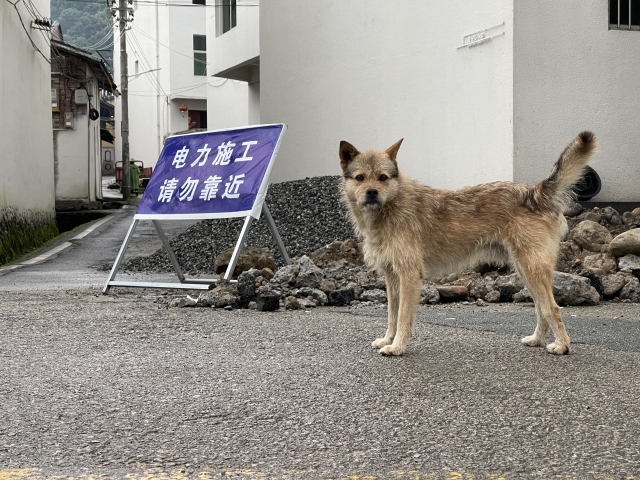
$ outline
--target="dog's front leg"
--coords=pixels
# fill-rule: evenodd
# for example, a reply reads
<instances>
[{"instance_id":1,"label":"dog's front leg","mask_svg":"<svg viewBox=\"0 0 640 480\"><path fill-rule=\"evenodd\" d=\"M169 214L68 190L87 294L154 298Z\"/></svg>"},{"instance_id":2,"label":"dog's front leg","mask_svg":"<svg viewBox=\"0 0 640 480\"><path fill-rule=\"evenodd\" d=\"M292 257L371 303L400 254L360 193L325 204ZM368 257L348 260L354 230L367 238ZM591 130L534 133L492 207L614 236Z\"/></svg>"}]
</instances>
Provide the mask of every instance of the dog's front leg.
<instances>
[{"instance_id":1,"label":"dog's front leg","mask_svg":"<svg viewBox=\"0 0 640 480\"><path fill-rule=\"evenodd\" d=\"M403 355L407 343L412 334L413 325L419 302L421 289L421 280L420 271L414 271L402 272L399 276L399 301L396 332L392 344L384 347L380 349L380 353L386 355Z\"/></svg>"},{"instance_id":2,"label":"dog's front leg","mask_svg":"<svg viewBox=\"0 0 640 480\"><path fill-rule=\"evenodd\" d=\"M400 288L399 285L399 278L391 269L385 272L388 307L388 327L385 335L383 338L379 338L372 342L373 348L381 348L391 344L393 341L396 334L398 316Z\"/></svg>"}]
</instances>

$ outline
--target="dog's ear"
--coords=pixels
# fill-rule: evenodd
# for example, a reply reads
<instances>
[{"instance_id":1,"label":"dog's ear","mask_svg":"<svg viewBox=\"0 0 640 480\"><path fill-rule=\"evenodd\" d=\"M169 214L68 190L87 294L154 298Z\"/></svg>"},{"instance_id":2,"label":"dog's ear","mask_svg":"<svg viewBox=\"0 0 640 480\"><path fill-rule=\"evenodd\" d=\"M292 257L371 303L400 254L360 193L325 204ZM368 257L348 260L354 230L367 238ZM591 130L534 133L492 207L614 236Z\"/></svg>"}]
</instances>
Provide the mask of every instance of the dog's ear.
<instances>
[{"instance_id":1,"label":"dog's ear","mask_svg":"<svg viewBox=\"0 0 640 480\"><path fill-rule=\"evenodd\" d=\"M349 143L345 141L341 141L339 151L340 163L343 170L346 170L350 162L360 153L354 146Z\"/></svg>"},{"instance_id":2,"label":"dog's ear","mask_svg":"<svg viewBox=\"0 0 640 480\"><path fill-rule=\"evenodd\" d=\"M389 155L389 156L391 160L395 162L396 160L397 153L403 141L403 139L401 139L393 145L384 151Z\"/></svg>"}]
</instances>

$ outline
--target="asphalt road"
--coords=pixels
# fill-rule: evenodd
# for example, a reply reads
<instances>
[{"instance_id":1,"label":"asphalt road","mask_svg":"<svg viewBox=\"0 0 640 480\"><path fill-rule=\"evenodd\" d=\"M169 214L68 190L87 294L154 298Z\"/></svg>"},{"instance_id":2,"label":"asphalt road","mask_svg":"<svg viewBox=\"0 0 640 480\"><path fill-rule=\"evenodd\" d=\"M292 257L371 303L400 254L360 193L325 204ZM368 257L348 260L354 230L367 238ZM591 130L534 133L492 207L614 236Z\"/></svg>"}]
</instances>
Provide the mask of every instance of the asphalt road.
<instances>
[{"instance_id":1,"label":"asphalt road","mask_svg":"<svg viewBox=\"0 0 640 480\"><path fill-rule=\"evenodd\" d=\"M107 274L90 270L90 265L101 261L97 245L112 243L117 252L120 223L127 224L127 219L112 220L44 263L24 266L0 275L0 479L37 478L213 478L486 479L547 478L640 479L640 305L624 304L562 309L573 342L570 356L557 357L519 344L519 337L532 332L536 317L531 305L450 305L421 308L414 335L404 357L382 357L368 346L385 329L384 309L330 309L267 313L197 308L168 309L156 300L163 291L114 288L108 297L99 293ZM55 287L56 277L76 278Z\"/></svg>"}]
</instances>

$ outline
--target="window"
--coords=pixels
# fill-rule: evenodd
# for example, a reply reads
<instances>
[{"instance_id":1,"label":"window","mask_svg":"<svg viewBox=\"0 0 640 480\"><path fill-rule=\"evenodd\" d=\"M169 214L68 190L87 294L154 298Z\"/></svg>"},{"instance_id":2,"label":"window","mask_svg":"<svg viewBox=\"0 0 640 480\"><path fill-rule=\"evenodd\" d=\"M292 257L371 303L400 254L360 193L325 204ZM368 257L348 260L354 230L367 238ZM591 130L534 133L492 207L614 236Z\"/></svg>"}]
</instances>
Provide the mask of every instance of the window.
<instances>
[{"instance_id":1,"label":"window","mask_svg":"<svg viewBox=\"0 0 640 480\"><path fill-rule=\"evenodd\" d=\"M622 30L640 30L640 0L609 0L609 29Z\"/></svg>"},{"instance_id":2,"label":"window","mask_svg":"<svg viewBox=\"0 0 640 480\"><path fill-rule=\"evenodd\" d=\"M236 0L216 0L217 11L216 13L218 17L217 26L217 34L220 35L228 31L236 26Z\"/></svg>"},{"instance_id":3,"label":"window","mask_svg":"<svg viewBox=\"0 0 640 480\"><path fill-rule=\"evenodd\" d=\"M192 4L202 5L206 5L206 0L192 0Z\"/></svg>"},{"instance_id":4,"label":"window","mask_svg":"<svg viewBox=\"0 0 640 480\"><path fill-rule=\"evenodd\" d=\"M193 35L194 64L194 75L199 76L206 76L206 35Z\"/></svg>"}]
</instances>

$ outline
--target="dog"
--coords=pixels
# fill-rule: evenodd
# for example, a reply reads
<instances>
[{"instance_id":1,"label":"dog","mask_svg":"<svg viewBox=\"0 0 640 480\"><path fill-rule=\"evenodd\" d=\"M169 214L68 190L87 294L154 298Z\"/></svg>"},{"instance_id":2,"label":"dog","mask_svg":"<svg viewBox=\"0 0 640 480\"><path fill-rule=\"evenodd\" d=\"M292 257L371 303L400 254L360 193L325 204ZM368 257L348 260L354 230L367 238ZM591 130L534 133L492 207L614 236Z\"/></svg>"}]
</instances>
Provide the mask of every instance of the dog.
<instances>
[{"instance_id":1,"label":"dog","mask_svg":"<svg viewBox=\"0 0 640 480\"><path fill-rule=\"evenodd\" d=\"M555 338L545 349L550 353L562 355L569 352L570 341L552 292L552 282L560 241L568 230L563 211L572 198L572 188L581 178L585 167L596 146L594 134L584 130L569 144L559 158L548 178L534 186L503 181L462 188L455 191L436 189L421 185L400 172L396 158L402 139L384 151L369 150L362 152L346 141L340 141L339 156L343 174L340 180L342 197L355 230L364 240L364 255L366 263L385 275L388 300L388 327L384 336L373 341L372 346L385 355L402 355L412 332L421 292L422 279L450 273L481 262L513 265L525 283L535 303L537 323L534 333L520 340L526 346L543 346L550 326Z\"/></svg>"}]
</instances>

